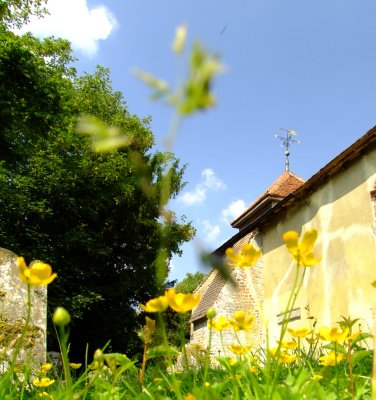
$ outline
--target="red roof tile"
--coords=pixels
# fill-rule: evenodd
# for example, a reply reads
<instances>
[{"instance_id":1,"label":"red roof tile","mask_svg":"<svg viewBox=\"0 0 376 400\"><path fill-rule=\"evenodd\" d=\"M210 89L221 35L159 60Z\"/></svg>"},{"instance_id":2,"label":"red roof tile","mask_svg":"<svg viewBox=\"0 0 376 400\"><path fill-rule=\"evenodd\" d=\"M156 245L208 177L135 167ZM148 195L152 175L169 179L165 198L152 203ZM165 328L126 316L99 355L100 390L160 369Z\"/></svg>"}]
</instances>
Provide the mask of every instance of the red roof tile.
<instances>
[{"instance_id":1,"label":"red roof tile","mask_svg":"<svg viewBox=\"0 0 376 400\"><path fill-rule=\"evenodd\" d=\"M238 227L240 221L246 219L247 216L253 214L253 212L262 202L266 202L267 199L274 200L281 200L297 189L304 184L304 180L291 172L286 171L281 175L280 175L266 191L260 196L238 217L234 221L230 222L233 227Z\"/></svg>"},{"instance_id":2,"label":"red roof tile","mask_svg":"<svg viewBox=\"0 0 376 400\"><path fill-rule=\"evenodd\" d=\"M263 195L268 194L277 196L281 197L285 197L294 191L302 185L305 181L301 178L291 172L285 171L267 190Z\"/></svg>"}]
</instances>

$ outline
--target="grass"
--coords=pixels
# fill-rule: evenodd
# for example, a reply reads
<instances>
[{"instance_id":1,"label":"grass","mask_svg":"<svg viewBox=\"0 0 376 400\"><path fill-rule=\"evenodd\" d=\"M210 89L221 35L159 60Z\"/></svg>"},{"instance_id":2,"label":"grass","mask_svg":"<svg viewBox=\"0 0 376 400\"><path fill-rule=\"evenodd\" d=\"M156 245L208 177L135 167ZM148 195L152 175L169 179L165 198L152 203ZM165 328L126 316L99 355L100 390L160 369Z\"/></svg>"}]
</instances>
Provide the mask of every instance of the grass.
<instances>
[{"instance_id":1,"label":"grass","mask_svg":"<svg viewBox=\"0 0 376 400\"><path fill-rule=\"evenodd\" d=\"M272 400L295 399L366 399L372 399L372 365L373 353L368 344L371 333L353 330L358 320L342 317L335 327L326 327L294 329L289 327L289 311L294 308L303 280L295 279L287 311L281 326L281 334L275 348L254 348L239 339L239 331L253 330L253 317L243 311L238 311L232 317L218 316L212 308L207 313L210 336L207 349L188 344L179 349L168 343L164 315L168 307L179 313L184 313L197 306L200 295L178 293L170 289L163 295L149 301L141 307L153 318L146 316L144 329L138 333L144 344L143 354L137 359L130 360L125 354L107 353L105 348L94 353L91 363L85 366L70 363L68 328L71 316L59 306L53 318L58 333L61 353L61 368L49 362L32 369L33 360L29 359L21 365L18 355L24 350L27 354L26 343L29 321L28 317L14 349L10 362L2 372L0 382L0 399L29 399L40 398L61 400L76 399L162 399L196 400L207 399L268 399ZM288 250L296 261L296 275L304 273L304 250L311 251L317 236L310 231L300 242L296 236L296 247L285 239ZM215 329L222 335L223 330L233 330L233 344L222 344L224 357L211 355L210 340ZM28 286L26 315L30 316L32 306L30 302L30 286L44 283L44 281L33 282L33 268L23 266L20 270L21 278ZM236 262L249 269L257 261L257 257L247 258L249 250L254 254L254 250L249 246L238 253ZM49 283L52 272L49 268L45 280Z\"/></svg>"}]
</instances>

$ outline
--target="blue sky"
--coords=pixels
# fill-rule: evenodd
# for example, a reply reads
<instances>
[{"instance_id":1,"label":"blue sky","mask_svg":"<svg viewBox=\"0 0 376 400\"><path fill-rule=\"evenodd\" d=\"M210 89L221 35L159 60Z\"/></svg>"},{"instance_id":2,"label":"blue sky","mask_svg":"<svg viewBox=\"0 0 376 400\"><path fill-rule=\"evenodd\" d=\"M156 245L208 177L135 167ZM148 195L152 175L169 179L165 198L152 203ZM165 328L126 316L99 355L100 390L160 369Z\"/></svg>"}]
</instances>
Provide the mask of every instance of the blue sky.
<instances>
[{"instance_id":1,"label":"blue sky","mask_svg":"<svg viewBox=\"0 0 376 400\"><path fill-rule=\"evenodd\" d=\"M51 16L31 23L27 28L39 36L55 35L69 38L79 60L76 65L79 72L93 72L96 65L102 65L110 69L114 89L122 92L130 112L142 117L151 115L157 148L162 150L172 115L171 110L162 104L148 101L150 90L131 73L136 66L172 83L176 79L177 62L171 46L176 26L185 23L188 29L188 48L198 38L208 50L219 54L227 69L216 81L213 89L218 101L215 108L183 121L173 151L187 167L185 177L187 184L180 196L171 204L179 216L185 214L197 229L196 239L183 247L184 255L173 259L171 278L181 280L187 272L195 273L199 268L196 247L211 251L237 232L228 224L284 171L284 152L275 136L281 127L296 130L301 143L291 148L291 170L304 179L308 178L375 125L376 59L376 2L372 0L319 0L313 1L291 0L236 0L232 1L192 0L156 1L136 0L49 0Z\"/></svg>"}]
</instances>

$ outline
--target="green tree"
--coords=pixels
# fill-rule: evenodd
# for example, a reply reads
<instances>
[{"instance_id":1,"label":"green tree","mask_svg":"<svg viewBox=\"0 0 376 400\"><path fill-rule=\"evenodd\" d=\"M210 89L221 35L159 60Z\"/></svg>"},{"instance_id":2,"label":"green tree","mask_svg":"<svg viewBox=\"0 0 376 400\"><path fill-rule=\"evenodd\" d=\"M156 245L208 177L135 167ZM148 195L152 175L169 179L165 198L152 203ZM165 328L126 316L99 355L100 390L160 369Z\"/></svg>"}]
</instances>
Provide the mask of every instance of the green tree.
<instances>
[{"instance_id":1,"label":"green tree","mask_svg":"<svg viewBox=\"0 0 376 400\"><path fill-rule=\"evenodd\" d=\"M77 77L74 69L70 67L72 60L69 42L50 39L40 41L30 35L18 37L2 26L0 30L0 176L0 240L3 246L28 259L41 259L51 264L58 277L49 287L48 299L51 312L57 306L64 306L73 315L71 356L83 356L86 342L91 346L89 351L102 346L111 339L112 350L136 353L139 345L135 333L138 317L135 311L139 302L143 303L163 291L164 283L157 283L155 265L161 241L168 261L174 253L180 253L180 244L192 238L194 231L190 224L169 213L169 238L161 239L164 226L160 219L161 183L167 172L171 177L170 197L176 196L183 186L182 179L184 170L172 154L153 151L153 138L148 119L141 119L129 113L120 93L113 91L107 69L100 67L93 73ZM77 119L82 113L89 114L121 129L131 141L129 146L112 152L99 154L93 151L91 138L76 134ZM50 347L54 346L53 335L49 335Z\"/></svg>"},{"instance_id":2,"label":"green tree","mask_svg":"<svg viewBox=\"0 0 376 400\"><path fill-rule=\"evenodd\" d=\"M177 283L175 287L176 291L176 292L187 293L193 293L196 288L200 285L203 280L205 276L206 275L200 272L197 272L193 274L191 273L187 273L185 277L182 281Z\"/></svg>"},{"instance_id":3,"label":"green tree","mask_svg":"<svg viewBox=\"0 0 376 400\"><path fill-rule=\"evenodd\" d=\"M44 15L47 12L44 6L48 0L0 0L0 22L10 27L15 27L20 28L24 24L28 22L31 15L36 15L40 17Z\"/></svg>"}]
</instances>

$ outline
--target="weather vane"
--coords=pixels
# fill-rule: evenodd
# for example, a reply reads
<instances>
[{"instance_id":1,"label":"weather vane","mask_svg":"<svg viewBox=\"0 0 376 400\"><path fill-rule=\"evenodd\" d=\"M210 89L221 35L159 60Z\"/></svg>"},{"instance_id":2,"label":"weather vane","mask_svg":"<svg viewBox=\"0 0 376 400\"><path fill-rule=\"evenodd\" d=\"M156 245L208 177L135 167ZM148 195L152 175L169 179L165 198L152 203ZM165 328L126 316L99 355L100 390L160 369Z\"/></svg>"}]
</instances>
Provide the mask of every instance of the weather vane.
<instances>
[{"instance_id":1,"label":"weather vane","mask_svg":"<svg viewBox=\"0 0 376 400\"><path fill-rule=\"evenodd\" d=\"M278 128L281 130L285 132L286 132L285 136L276 135L274 136L282 141L281 147L285 147L285 158L286 156L285 163L285 171L290 171L289 159L290 151L289 153L289 148L291 143L300 143L300 141L296 139L291 138L297 135L296 131L282 128Z\"/></svg>"}]
</instances>

